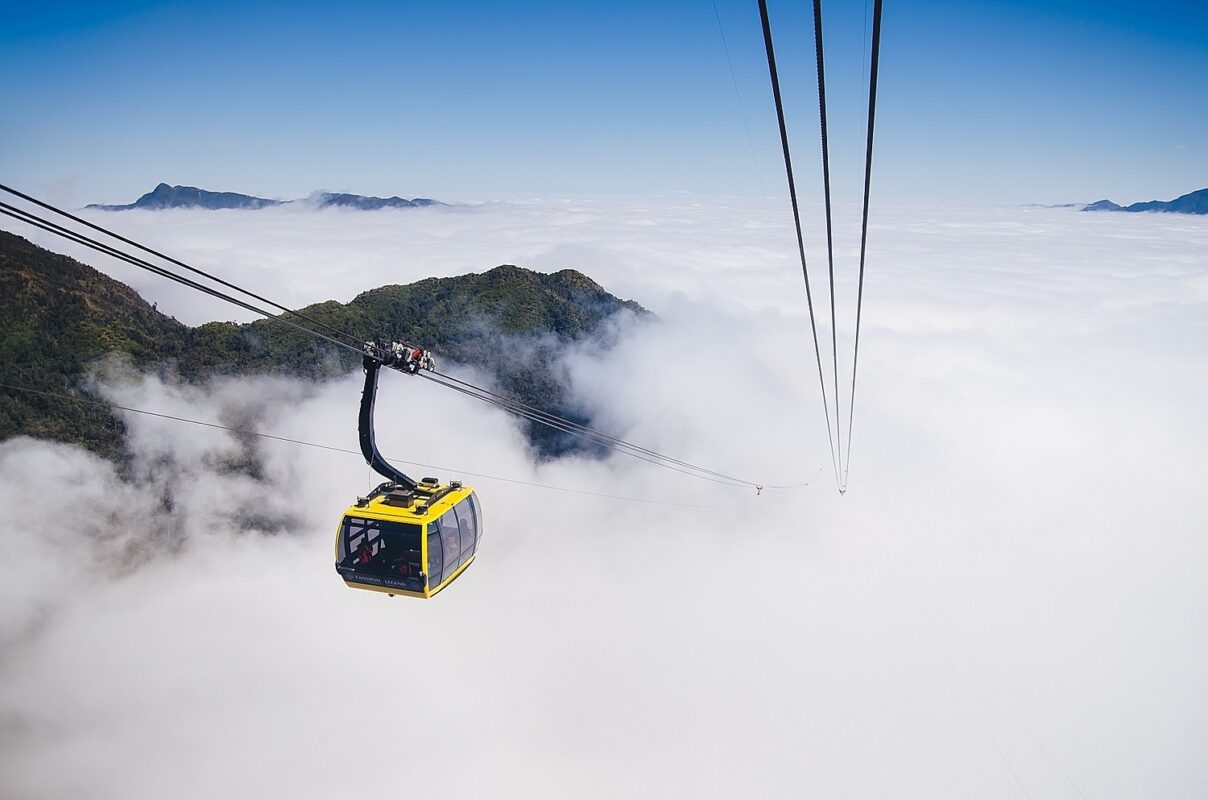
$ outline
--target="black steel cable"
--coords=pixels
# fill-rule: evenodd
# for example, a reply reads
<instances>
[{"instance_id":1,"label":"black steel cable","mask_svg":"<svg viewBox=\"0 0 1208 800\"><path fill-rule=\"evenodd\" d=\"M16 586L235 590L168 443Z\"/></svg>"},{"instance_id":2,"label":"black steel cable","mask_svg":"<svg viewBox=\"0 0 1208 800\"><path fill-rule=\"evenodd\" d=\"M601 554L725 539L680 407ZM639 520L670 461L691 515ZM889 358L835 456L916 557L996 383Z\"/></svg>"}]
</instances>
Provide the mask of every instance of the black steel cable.
<instances>
[{"instance_id":1,"label":"black steel cable","mask_svg":"<svg viewBox=\"0 0 1208 800\"><path fill-rule=\"evenodd\" d=\"M200 269L125 237L99 225L0 183L0 189L45 209L74 221L171 263L275 308L284 313L292 315L325 329L338 336L343 336L357 342L358 349L362 342L359 338L340 331L328 324L274 302L260 295L247 290Z\"/></svg>"},{"instance_id":2,"label":"black steel cable","mask_svg":"<svg viewBox=\"0 0 1208 800\"><path fill-rule=\"evenodd\" d=\"M693 471L682 470L665 462L670 460L658 456L648 457L623 441L617 439L617 443L609 443L589 429L581 430L571 427L574 423L553 417L546 419L524 409L511 405L506 399L502 402L484 391L476 392L471 384L457 386L429 373L421 372L420 376L453 390L495 406L536 423L555 429L593 444L627 454L635 458L680 472L727 485L756 488L754 484L726 476L722 476L718 479Z\"/></svg>"},{"instance_id":3,"label":"black steel cable","mask_svg":"<svg viewBox=\"0 0 1208 800\"><path fill-rule=\"evenodd\" d=\"M832 430L818 337L804 245L799 209L792 168L791 156L775 59L772 35L766 0L759 0L759 4L770 77L776 109L800 259L805 284L809 314L829 442L836 485L840 484L835 442L837 432Z\"/></svg>"},{"instance_id":4,"label":"black steel cable","mask_svg":"<svg viewBox=\"0 0 1208 800\"><path fill-rule=\"evenodd\" d=\"M696 478L734 487L753 488L760 492L764 490L790 490L806 485L769 486L719 473L665 456L630 444L621 440L610 442L602 440L603 435L590 429L578 429L570 427L573 423L554 417L543 419L523 409L507 405L492 397L473 391L476 387L465 383L465 387L446 382L436 375L420 372L420 376L458 392L495 406L526 419L645 462Z\"/></svg>"},{"instance_id":5,"label":"black steel cable","mask_svg":"<svg viewBox=\"0 0 1208 800\"><path fill-rule=\"evenodd\" d=\"M875 117L882 9L882 0L875 0L874 5L867 129L864 190L863 199L856 320L853 350L853 361L847 439L848 459L844 467L841 491L846 492L850 464L852 431L862 313L862 303L865 273L866 251L875 124Z\"/></svg>"},{"instance_id":6,"label":"black steel cable","mask_svg":"<svg viewBox=\"0 0 1208 800\"><path fill-rule=\"evenodd\" d=\"M817 77L823 175L824 201L827 245L832 342L832 354L835 418L837 460L840 465L844 464L841 438L838 433L842 430L838 389L839 383L837 361L837 333L833 239L831 184L830 177L826 91L821 0L814 0L813 5Z\"/></svg>"},{"instance_id":7,"label":"black steel cable","mask_svg":"<svg viewBox=\"0 0 1208 800\"><path fill-rule=\"evenodd\" d=\"M244 435L249 435L281 442L363 457L360 451L280 436L243 428L236 428L214 423L69 395L4 383L0 383L0 388L24 392L111 409L115 409L168 420L182 422ZM608 494L467 471L455 468L391 458L398 463L449 473L551 490L615 500L676 507L715 510L726 510L754 508L754 504L728 506L682 503Z\"/></svg>"},{"instance_id":8,"label":"black steel cable","mask_svg":"<svg viewBox=\"0 0 1208 800\"><path fill-rule=\"evenodd\" d=\"M621 447L651 456L662 461L682 466L695 471L746 486L763 489L793 489L806 484L778 485L758 484L667 456L658 452L601 432L550 413L517 400L503 396L461 380L449 374L434 371L419 373L428 379L432 375L468 388L506 404L507 409L519 414L531 414L541 418L532 421L548 424L544 420L557 424L561 430L569 432L577 431L604 447L614 448Z\"/></svg>"},{"instance_id":9,"label":"black steel cable","mask_svg":"<svg viewBox=\"0 0 1208 800\"><path fill-rule=\"evenodd\" d=\"M655 451L635 445L538 410L537 414L544 414L545 419L528 410L532 407L517 407L514 402L490 393L461 381L462 387L441 380L445 375L437 373L438 377L422 372L421 376L467 395L499 407L504 410L531 421L564 432L593 444L626 454L643 461L694 477L736 487L754 488L760 491L789 491L806 486L808 482L786 485L762 484L728 475L661 454ZM675 464L685 468L680 470Z\"/></svg>"},{"instance_id":10,"label":"black steel cable","mask_svg":"<svg viewBox=\"0 0 1208 800\"><path fill-rule=\"evenodd\" d=\"M301 331L312 334L333 344L363 355L363 350L310 329L213 288L204 285L98 241L78 232L72 231L43 218L0 201L0 213L4 214L64 238L199 291L282 323Z\"/></svg>"},{"instance_id":11,"label":"black steel cable","mask_svg":"<svg viewBox=\"0 0 1208 800\"><path fill-rule=\"evenodd\" d=\"M117 259L178 282L220 299L226 300L256 313L271 316L270 313L211 288L202 285L157 266L144 261L76 232L69 230L46 219L0 201L0 212L15 219Z\"/></svg>"}]
</instances>

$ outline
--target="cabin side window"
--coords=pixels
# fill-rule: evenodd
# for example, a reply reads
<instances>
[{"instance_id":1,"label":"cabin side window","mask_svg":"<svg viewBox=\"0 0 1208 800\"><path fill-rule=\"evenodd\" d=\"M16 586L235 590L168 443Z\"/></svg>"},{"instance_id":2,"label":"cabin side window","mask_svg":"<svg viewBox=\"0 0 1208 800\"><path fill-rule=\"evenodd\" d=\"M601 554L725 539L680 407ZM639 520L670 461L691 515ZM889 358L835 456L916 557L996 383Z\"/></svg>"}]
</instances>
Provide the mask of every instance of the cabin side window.
<instances>
[{"instance_id":1,"label":"cabin side window","mask_svg":"<svg viewBox=\"0 0 1208 800\"><path fill-rule=\"evenodd\" d=\"M437 523L433 522L428 525L427 545L428 551L428 586L432 590L442 582L443 564L443 548Z\"/></svg>"},{"instance_id":2,"label":"cabin side window","mask_svg":"<svg viewBox=\"0 0 1208 800\"><path fill-rule=\"evenodd\" d=\"M434 521L428 524L429 587L435 587L448 578L462 565L468 562L475 552L481 531L476 499L471 495Z\"/></svg>"},{"instance_id":3,"label":"cabin side window","mask_svg":"<svg viewBox=\"0 0 1208 800\"><path fill-rule=\"evenodd\" d=\"M440 517L437 522L444 550L444 557L446 577L454 572L459 565L462 546L461 536L454 513L450 510Z\"/></svg>"},{"instance_id":4,"label":"cabin side window","mask_svg":"<svg viewBox=\"0 0 1208 800\"><path fill-rule=\"evenodd\" d=\"M472 501L473 495L458 503L454 509L461 538L462 558L463 563L471 557L476 550L479 528L476 510Z\"/></svg>"},{"instance_id":5,"label":"cabin side window","mask_svg":"<svg viewBox=\"0 0 1208 800\"><path fill-rule=\"evenodd\" d=\"M471 494L466 501L472 510L476 529L476 542L480 542L483 534L483 520L481 508L476 494Z\"/></svg>"}]
</instances>

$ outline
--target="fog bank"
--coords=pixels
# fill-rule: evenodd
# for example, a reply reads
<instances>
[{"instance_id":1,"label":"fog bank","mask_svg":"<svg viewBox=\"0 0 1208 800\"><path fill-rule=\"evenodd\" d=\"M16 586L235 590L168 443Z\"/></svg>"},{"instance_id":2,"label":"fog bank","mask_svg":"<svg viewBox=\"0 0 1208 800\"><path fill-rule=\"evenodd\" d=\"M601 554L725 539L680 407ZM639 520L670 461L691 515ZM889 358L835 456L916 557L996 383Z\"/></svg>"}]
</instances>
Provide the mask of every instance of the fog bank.
<instances>
[{"instance_id":1,"label":"fog bank","mask_svg":"<svg viewBox=\"0 0 1208 800\"><path fill-rule=\"evenodd\" d=\"M614 293L652 307L661 322L627 329L614 349L567 352L576 397L608 431L678 457L770 483L810 481L800 492L758 495L701 484L623 457L535 463L514 420L427 382L384 376L380 446L393 457L483 474L684 505L616 501L476 478L487 527L481 557L450 590L428 604L346 590L332 569L331 544L342 508L376 482L358 457L130 415L130 476L75 448L23 439L0 443L0 508L10 527L0 546L5 601L0 619L0 795L23 797L339 796L365 791L447 797L785 796L954 798L1203 796L1208 790L1208 639L1205 635L1208 424L1201 409L1208 385L1208 220L1170 215L1088 215L1065 209L895 209L873 219L849 494L835 493L793 236L777 212L686 199L543 202L389 212L133 212L104 219L128 234L290 304L349 298L371 286L516 264L542 269L580 268ZM353 449L360 375L319 384L251 377L192 388L148 376L107 373L101 389L119 403ZM94 259L83 259L136 286L164 310L191 324L231 313ZM841 354L849 351L854 231L840 232ZM823 259L811 228L811 254L821 282Z\"/></svg>"}]
</instances>

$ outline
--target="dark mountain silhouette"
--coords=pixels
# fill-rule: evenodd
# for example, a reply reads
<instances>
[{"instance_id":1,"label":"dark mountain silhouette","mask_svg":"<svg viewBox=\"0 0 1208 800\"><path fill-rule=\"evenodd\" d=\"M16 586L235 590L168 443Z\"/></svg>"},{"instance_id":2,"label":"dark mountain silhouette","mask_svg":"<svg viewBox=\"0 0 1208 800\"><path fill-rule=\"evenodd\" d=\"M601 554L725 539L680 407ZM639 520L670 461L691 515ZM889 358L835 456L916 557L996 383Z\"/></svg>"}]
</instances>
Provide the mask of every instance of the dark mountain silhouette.
<instances>
[{"instance_id":1,"label":"dark mountain silhouette","mask_svg":"<svg viewBox=\"0 0 1208 800\"><path fill-rule=\"evenodd\" d=\"M281 374L322 379L359 369L359 355L268 318L249 323L213 322L191 328L159 312L129 287L73 259L44 250L18 236L0 231L0 317L5 321L0 343L0 382L56 393L80 394L89 367L104 357L118 355L142 370L162 371L192 382L217 375ZM547 275L507 264L482 273L381 287L362 293L347 304L329 300L298 311L363 340L383 336L428 347L439 357L478 367L495 376L501 391L523 402L583 423L589 422L570 403L558 360L568 344L594 338L608 345L609 321L617 313L649 314L640 305L614 297L582 273L569 269ZM80 444L109 457L121 455L124 438L122 422L105 408L0 388L0 439L22 434ZM575 448L582 443L543 426L531 426L528 436L541 453L551 455Z\"/></svg>"},{"instance_id":2,"label":"dark mountain silhouette","mask_svg":"<svg viewBox=\"0 0 1208 800\"><path fill-rule=\"evenodd\" d=\"M319 192L312 196L312 200L319 208L338 207L346 207L361 210L378 210L384 208L403 208L420 207L446 204L427 198L415 198L410 200L395 196L384 198L343 193Z\"/></svg>"},{"instance_id":3,"label":"dark mountain silhouette","mask_svg":"<svg viewBox=\"0 0 1208 800\"><path fill-rule=\"evenodd\" d=\"M269 199L231 192L214 192L189 186L172 186L161 182L154 190L145 194L133 203L116 205L90 204L85 208L109 211L174 209L178 208L215 210L228 209L254 210L297 202L313 204L317 208L340 207L361 210L377 210L385 208L408 208L447 205L438 201L427 198L406 199L398 196L383 198L344 193L317 192L304 200L297 201Z\"/></svg>"},{"instance_id":4,"label":"dark mountain silhouette","mask_svg":"<svg viewBox=\"0 0 1208 800\"><path fill-rule=\"evenodd\" d=\"M90 204L86 208L114 211L137 209L157 210L173 208L200 208L212 210L225 209L258 209L271 206L281 205L282 201L256 197L232 192L213 192L189 186L171 186L161 182L154 190L145 194L132 204L116 205Z\"/></svg>"},{"instance_id":5,"label":"dark mountain silhouette","mask_svg":"<svg viewBox=\"0 0 1208 800\"><path fill-rule=\"evenodd\" d=\"M1124 207L1105 199L1085 206L1082 210L1087 211L1110 211L1143 212L1150 211L1174 213L1201 214L1208 214L1208 187L1181 196L1170 201L1156 201L1139 202Z\"/></svg>"}]
</instances>

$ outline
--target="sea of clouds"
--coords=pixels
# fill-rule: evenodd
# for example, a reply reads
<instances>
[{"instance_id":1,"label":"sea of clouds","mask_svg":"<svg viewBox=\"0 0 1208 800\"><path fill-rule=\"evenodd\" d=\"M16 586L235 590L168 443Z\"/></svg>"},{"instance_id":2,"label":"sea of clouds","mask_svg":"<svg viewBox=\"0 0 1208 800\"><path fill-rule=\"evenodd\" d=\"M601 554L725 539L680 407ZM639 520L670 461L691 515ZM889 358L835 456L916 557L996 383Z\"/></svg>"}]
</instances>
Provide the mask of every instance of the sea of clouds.
<instances>
[{"instance_id":1,"label":"sea of clouds","mask_svg":"<svg viewBox=\"0 0 1208 800\"><path fill-rule=\"evenodd\" d=\"M347 590L332 569L332 541L342 508L376 482L359 457L129 414L131 460L127 473L77 448L20 438L0 444L0 725L0 795L33 798L345 797L357 792L434 797L624 797L1076 798L1199 797L1208 793L1208 536L1208 416L1208 218L1036 208L879 208L873 219L849 494L836 493L793 238L780 205L671 196L649 200L533 201L398 211L125 212L94 219L289 305L352 297L369 287L516 264L546 271L572 267L659 314L657 324L627 324L611 351L584 345L565 356L576 397L601 428L675 456L767 483L810 483L799 491L761 494L701 483L622 457L535 462L514 419L429 383L387 374L379 400L379 443L388 455L436 466L413 471L473 481L487 517L481 558L451 589L427 603ZM259 377L192 386L103 365L93 380L116 403L353 449L360 374L319 384ZM35 241L98 266L187 323L244 317L171 285L10 225ZM850 357L856 237L848 208L838 238L840 362ZM827 318L824 252L812 227L809 241L816 307ZM482 478L473 473L621 496L615 500Z\"/></svg>"}]
</instances>

